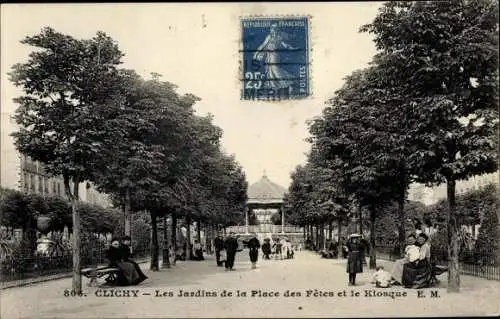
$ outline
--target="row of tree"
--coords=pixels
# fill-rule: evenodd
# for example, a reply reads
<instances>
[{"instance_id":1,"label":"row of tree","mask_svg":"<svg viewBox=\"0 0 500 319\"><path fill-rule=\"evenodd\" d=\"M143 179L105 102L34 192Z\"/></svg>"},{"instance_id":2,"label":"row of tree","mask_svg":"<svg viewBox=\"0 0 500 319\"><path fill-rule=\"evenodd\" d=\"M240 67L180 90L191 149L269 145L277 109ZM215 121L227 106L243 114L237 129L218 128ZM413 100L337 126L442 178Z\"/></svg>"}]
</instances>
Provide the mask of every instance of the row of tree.
<instances>
[{"instance_id":1,"label":"row of tree","mask_svg":"<svg viewBox=\"0 0 500 319\"><path fill-rule=\"evenodd\" d=\"M12 82L23 90L24 95L15 99L19 105L14 117L19 126L19 131L13 134L17 148L21 153L41 162L48 173L63 178L67 197L71 200L73 236L73 290L81 292L80 259L80 240L81 218L78 206L79 185L85 181L92 181L99 190L111 195L117 207L121 207L125 215L125 233L130 234L130 212L135 211L146 211L150 213L152 228L152 253L151 270L158 270L157 218L170 216L172 220L172 246L176 249L175 231L178 218L184 218L187 226L193 221L217 227L233 224L240 219L245 206L247 183L242 169L233 157L221 151L220 142L222 131L212 123L212 116L197 116L193 107L199 98L191 94L180 95L176 93L176 85L160 80L161 75L153 73L151 79L145 80L134 71L120 68L122 53L113 39L100 31L93 39L80 40L57 32L50 28L44 28L40 34L26 37L21 43L35 47L27 62L14 65L10 76Z\"/></svg>"},{"instance_id":2,"label":"row of tree","mask_svg":"<svg viewBox=\"0 0 500 319\"><path fill-rule=\"evenodd\" d=\"M327 103L322 115L310 123L310 141L312 145L307 164L298 168L292 175L293 181L286 199L290 217L303 224L345 219L350 212L366 210L369 218L371 247L375 248L375 221L382 216L386 206L395 202L398 206L398 226L399 246L403 247L405 239L405 207L408 187L413 181L432 186L446 183L448 208L445 215L447 225L449 264L448 291L459 291L458 244L459 224L457 220L455 192L456 182L473 176L496 171L498 142L498 2L489 0L473 1L460 1L391 2L383 5L373 22L362 27L360 31L372 33L378 51L368 68L354 72L346 78L344 86ZM370 249L370 267L375 267L376 249Z\"/></svg>"}]
</instances>

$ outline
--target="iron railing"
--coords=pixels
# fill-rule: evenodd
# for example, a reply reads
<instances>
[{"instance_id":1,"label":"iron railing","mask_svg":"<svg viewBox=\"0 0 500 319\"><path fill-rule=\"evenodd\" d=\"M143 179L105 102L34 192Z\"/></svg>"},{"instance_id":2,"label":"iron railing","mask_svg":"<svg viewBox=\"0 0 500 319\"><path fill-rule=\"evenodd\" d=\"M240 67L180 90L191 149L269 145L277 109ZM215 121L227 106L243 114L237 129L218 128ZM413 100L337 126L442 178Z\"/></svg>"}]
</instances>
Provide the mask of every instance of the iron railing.
<instances>
[{"instance_id":1,"label":"iron railing","mask_svg":"<svg viewBox=\"0 0 500 319\"><path fill-rule=\"evenodd\" d=\"M0 282L4 283L14 281L19 281L68 273L72 271L73 260L73 256L71 252L67 252L57 256L41 256L37 255L29 257L7 256L0 261ZM105 250L97 248L82 252L81 257L81 268L93 267L100 265L104 265L107 263ZM142 261L150 256L150 248L134 252L134 260L138 261Z\"/></svg>"},{"instance_id":2,"label":"iron railing","mask_svg":"<svg viewBox=\"0 0 500 319\"><path fill-rule=\"evenodd\" d=\"M464 250L459 252L459 266L461 274L474 276L492 280L500 280L500 259L497 253L488 251L480 252L472 250ZM377 258L393 261L401 257L398 250L397 246L387 245L380 244L376 246ZM448 253L446 250L438 249L431 249L431 260L439 265L448 265Z\"/></svg>"}]
</instances>

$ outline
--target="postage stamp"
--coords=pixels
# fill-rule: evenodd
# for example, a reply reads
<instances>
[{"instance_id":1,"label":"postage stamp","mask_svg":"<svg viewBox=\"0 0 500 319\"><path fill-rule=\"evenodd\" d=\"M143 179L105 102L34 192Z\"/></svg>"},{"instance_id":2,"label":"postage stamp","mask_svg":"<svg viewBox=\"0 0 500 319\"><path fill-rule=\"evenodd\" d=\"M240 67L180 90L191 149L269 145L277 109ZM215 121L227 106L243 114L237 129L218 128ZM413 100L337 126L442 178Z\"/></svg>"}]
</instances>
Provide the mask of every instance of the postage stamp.
<instances>
[{"instance_id":1,"label":"postage stamp","mask_svg":"<svg viewBox=\"0 0 500 319\"><path fill-rule=\"evenodd\" d=\"M309 69L309 17L257 17L241 18L242 41L241 46L241 78L241 100L261 100L268 101L291 100L307 98L310 94Z\"/></svg>"}]
</instances>

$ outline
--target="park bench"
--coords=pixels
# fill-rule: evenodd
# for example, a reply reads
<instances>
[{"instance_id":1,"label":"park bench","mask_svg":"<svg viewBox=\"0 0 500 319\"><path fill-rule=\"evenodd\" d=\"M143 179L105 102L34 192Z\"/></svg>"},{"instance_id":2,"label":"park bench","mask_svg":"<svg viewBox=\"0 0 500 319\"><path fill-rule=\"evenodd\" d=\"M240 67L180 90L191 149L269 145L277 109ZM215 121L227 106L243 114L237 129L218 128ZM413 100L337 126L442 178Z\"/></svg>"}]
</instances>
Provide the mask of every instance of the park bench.
<instances>
[{"instance_id":1,"label":"park bench","mask_svg":"<svg viewBox=\"0 0 500 319\"><path fill-rule=\"evenodd\" d=\"M118 268L106 266L100 266L102 267L92 268L87 268L83 269L80 271L81 275L85 276L85 277L90 279L89 286L97 286L97 278L100 278L104 276L108 275L108 277L105 281L111 282L115 280L118 273L119 273L120 269Z\"/></svg>"},{"instance_id":2,"label":"park bench","mask_svg":"<svg viewBox=\"0 0 500 319\"><path fill-rule=\"evenodd\" d=\"M443 265L439 265L435 263L431 263L431 275L429 283L431 286L435 285L439 283L439 281L437 278L438 275L440 275L445 272L448 271L448 267Z\"/></svg>"}]
</instances>

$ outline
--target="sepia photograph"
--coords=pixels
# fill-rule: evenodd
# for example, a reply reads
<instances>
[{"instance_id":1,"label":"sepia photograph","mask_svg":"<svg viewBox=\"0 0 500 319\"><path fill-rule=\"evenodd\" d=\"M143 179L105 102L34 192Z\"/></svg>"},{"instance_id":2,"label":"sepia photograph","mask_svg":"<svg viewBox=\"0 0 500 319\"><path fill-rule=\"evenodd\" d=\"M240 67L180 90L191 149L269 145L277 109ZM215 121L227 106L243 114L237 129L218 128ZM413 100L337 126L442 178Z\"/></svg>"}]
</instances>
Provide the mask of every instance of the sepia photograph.
<instances>
[{"instance_id":1,"label":"sepia photograph","mask_svg":"<svg viewBox=\"0 0 500 319\"><path fill-rule=\"evenodd\" d=\"M426 1L122 3L3 3L0 8L0 319L158 318L372 318L500 316L499 103L499 4L497 0Z\"/></svg>"}]
</instances>

